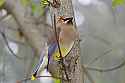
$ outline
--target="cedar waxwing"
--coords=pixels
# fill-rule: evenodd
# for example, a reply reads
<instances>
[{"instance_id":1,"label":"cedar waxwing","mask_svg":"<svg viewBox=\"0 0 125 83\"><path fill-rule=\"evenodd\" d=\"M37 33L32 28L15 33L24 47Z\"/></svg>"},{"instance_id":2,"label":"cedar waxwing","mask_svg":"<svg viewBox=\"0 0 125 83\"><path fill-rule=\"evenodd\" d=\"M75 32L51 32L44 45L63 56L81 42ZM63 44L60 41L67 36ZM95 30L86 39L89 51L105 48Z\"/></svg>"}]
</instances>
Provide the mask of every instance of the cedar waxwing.
<instances>
[{"instance_id":1,"label":"cedar waxwing","mask_svg":"<svg viewBox=\"0 0 125 83\"><path fill-rule=\"evenodd\" d=\"M39 71L41 71L41 69L44 70L42 69L47 68L48 70L49 61L50 63L50 58L53 58L55 60L60 60L61 58L62 57L63 58L69 53L74 44L74 42L78 36L78 34L74 27L73 26L73 21L72 23L73 18L71 18L60 16L57 21L56 24L57 34L60 47L60 48L62 55L62 56L60 58L59 49L58 51L58 46L54 30L52 30L53 32L54 33L48 36L47 46L46 47L48 48L45 48L45 52L40 55L43 57L40 57L40 60L37 66L36 66L34 71L32 72L34 72L31 78L31 80L35 80L37 78L35 78Z\"/></svg>"}]
</instances>

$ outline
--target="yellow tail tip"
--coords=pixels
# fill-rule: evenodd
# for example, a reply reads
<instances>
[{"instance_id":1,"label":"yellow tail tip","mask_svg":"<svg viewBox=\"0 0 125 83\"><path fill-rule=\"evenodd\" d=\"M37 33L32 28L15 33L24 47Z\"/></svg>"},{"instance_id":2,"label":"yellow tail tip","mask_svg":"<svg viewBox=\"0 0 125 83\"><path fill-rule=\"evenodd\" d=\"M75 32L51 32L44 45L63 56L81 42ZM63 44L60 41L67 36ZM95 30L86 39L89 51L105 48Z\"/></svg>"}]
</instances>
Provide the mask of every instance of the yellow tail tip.
<instances>
[{"instance_id":1,"label":"yellow tail tip","mask_svg":"<svg viewBox=\"0 0 125 83\"><path fill-rule=\"evenodd\" d=\"M31 77L31 80L36 80L36 78L33 74Z\"/></svg>"}]
</instances>

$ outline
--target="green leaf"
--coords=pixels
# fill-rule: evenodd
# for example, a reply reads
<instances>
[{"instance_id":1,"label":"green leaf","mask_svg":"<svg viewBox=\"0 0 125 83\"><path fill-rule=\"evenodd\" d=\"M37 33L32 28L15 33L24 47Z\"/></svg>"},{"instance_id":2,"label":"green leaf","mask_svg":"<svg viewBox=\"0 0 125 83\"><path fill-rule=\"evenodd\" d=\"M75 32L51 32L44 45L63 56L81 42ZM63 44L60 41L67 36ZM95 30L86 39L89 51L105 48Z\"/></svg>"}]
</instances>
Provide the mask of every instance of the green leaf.
<instances>
[{"instance_id":1,"label":"green leaf","mask_svg":"<svg viewBox=\"0 0 125 83\"><path fill-rule=\"evenodd\" d=\"M31 4L32 14L35 15L35 14L38 15L42 16L43 15L45 11L45 7L49 4L48 0L40 0L40 3L39 4L35 3L32 1L31 0Z\"/></svg>"},{"instance_id":2,"label":"green leaf","mask_svg":"<svg viewBox=\"0 0 125 83\"><path fill-rule=\"evenodd\" d=\"M0 0L0 7L4 5L3 4L5 3L5 0Z\"/></svg>"},{"instance_id":3,"label":"green leaf","mask_svg":"<svg viewBox=\"0 0 125 83\"><path fill-rule=\"evenodd\" d=\"M54 83L61 83L61 79L58 79L54 78Z\"/></svg>"},{"instance_id":4,"label":"green leaf","mask_svg":"<svg viewBox=\"0 0 125 83\"><path fill-rule=\"evenodd\" d=\"M21 0L21 4L24 6L28 6L31 1L29 0Z\"/></svg>"},{"instance_id":5,"label":"green leaf","mask_svg":"<svg viewBox=\"0 0 125 83\"><path fill-rule=\"evenodd\" d=\"M48 0L42 0L40 1L40 5L43 9L44 8L48 5L49 5L49 4Z\"/></svg>"},{"instance_id":6,"label":"green leaf","mask_svg":"<svg viewBox=\"0 0 125 83\"><path fill-rule=\"evenodd\" d=\"M31 4L32 13L34 13L38 10L38 6L34 3Z\"/></svg>"},{"instance_id":7,"label":"green leaf","mask_svg":"<svg viewBox=\"0 0 125 83\"><path fill-rule=\"evenodd\" d=\"M42 8L37 4L33 3L32 2L31 7L33 15L35 15L33 14L43 15L44 9L40 9Z\"/></svg>"},{"instance_id":8,"label":"green leaf","mask_svg":"<svg viewBox=\"0 0 125 83\"><path fill-rule=\"evenodd\" d=\"M33 14L37 14L41 16L45 13L44 12L46 5L48 5L48 3L47 2L41 5L41 3L39 4L37 4L33 2L31 2L31 6L32 12ZM42 1L43 1L44 0L42 0Z\"/></svg>"},{"instance_id":9,"label":"green leaf","mask_svg":"<svg viewBox=\"0 0 125 83\"><path fill-rule=\"evenodd\" d=\"M121 5L125 4L125 0L112 0L112 7L113 9L120 5Z\"/></svg>"}]
</instances>

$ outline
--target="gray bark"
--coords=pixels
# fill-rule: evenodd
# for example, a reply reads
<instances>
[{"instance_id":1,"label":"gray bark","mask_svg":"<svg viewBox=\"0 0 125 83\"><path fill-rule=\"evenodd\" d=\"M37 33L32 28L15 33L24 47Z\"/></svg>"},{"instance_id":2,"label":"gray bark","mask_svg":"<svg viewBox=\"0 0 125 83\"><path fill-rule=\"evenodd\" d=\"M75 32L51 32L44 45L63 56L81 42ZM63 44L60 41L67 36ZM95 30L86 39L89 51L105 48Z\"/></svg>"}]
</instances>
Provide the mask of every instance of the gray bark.
<instances>
[{"instance_id":1,"label":"gray bark","mask_svg":"<svg viewBox=\"0 0 125 83\"><path fill-rule=\"evenodd\" d=\"M72 53L69 53L65 59L64 57L64 63L66 67L66 71L70 80L71 81L64 81L63 79L63 83L83 83L83 73L80 62L80 48L79 39L80 38L76 39L75 44L71 52ZM57 17L58 16L63 16L70 17L74 17L73 7L72 4L72 0L60 0L61 4L59 8L50 8L50 10L51 14L55 13ZM59 68L58 62L56 65L54 63L54 67L55 67L53 71L52 69L53 72L55 70L55 72L59 72L57 71L56 70L60 69ZM62 73L64 78L66 78L65 72L60 72ZM75 19L74 20L74 28L76 28Z\"/></svg>"}]
</instances>

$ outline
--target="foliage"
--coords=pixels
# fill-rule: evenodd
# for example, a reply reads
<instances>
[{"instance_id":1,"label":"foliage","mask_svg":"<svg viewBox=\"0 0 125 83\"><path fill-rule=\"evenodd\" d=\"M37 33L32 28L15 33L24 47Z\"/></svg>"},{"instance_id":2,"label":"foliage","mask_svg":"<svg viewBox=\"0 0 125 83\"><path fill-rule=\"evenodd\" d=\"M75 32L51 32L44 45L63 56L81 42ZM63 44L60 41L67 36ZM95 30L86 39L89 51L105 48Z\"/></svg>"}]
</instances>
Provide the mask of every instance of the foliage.
<instances>
[{"instance_id":1,"label":"foliage","mask_svg":"<svg viewBox=\"0 0 125 83\"><path fill-rule=\"evenodd\" d=\"M38 4L32 3L31 4L32 13L35 14L36 12L40 14L41 11L43 11L43 9L39 9L41 8L37 5Z\"/></svg>"},{"instance_id":2,"label":"foliage","mask_svg":"<svg viewBox=\"0 0 125 83\"><path fill-rule=\"evenodd\" d=\"M48 6L49 5L49 1L47 0L40 0L39 3L35 3L34 0L21 0L21 4L26 7L27 6L31 6L32 12L33 14L37 14L36 13L40 15L43 15L44 11L47 5Z\"/></svg>"},{"instance_id":3,"label":"foliage","mask_svg":"<svg viewBox=\"0 0 125 83\"><path fill-rule=\"evenodd\" d=\"M61 83L61 79L58 79L54 78L54 83Z\"/></svg>"},{"instance_id":4,"label":"foliage","mask_svg":"<svg viewBox=\"0 0 125 83\"><path fill-rule=\"evenodd\" d=\"M47 0L41 0L40 3L41 8L45 8L48 4L49 6L49 1Z\"/></svg>"},{"instance_id":5,"label":"foliage","mask_svg":"<svg viewBox=\"0 0 125 83\"><path fill-rule=\"evenodd\" d=\"M2 7L4 5L5 1L6 0L0 0L0 7Z\"/></svg>"},{"instance_id":6,"label":"foliage","mask_svg":"<svg viewBox=\"0 0 125 83\"><path fill-rule=\"evenodd\" d=\"M21 0L21 4L24 6L25 6L29 5L30 1L31 0Z\"/></svg>"},{"instance_id":7,"label":"foliage","mask_svg":"<svg viewBox=\"0 0 125 83\"><path fill-rule=\"evenodd\" d=\"M113 9L120 5L124 5L125 4L125 0L112 0L112 7Z\"/></svg>"}]
</instances>

